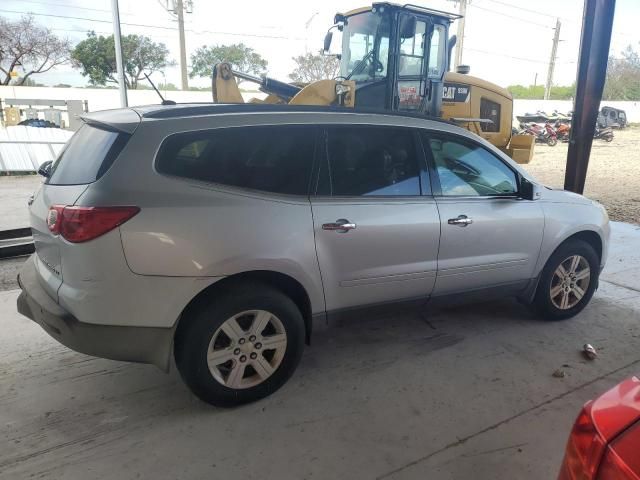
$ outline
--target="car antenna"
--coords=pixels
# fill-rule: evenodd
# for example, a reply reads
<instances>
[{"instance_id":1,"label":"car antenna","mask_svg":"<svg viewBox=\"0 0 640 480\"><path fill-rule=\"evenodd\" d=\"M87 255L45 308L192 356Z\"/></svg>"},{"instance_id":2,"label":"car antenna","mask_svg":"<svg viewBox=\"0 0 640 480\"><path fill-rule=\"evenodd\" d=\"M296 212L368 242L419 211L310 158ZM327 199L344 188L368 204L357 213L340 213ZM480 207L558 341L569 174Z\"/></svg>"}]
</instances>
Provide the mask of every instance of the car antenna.
<instances>
[{"instance_id":1,"label":"car antenna","mask_svg":"<svg viewBox=\"0 0 640 480\"><path fill-rule=\"evenodd\" d=\"M176 101L170 100L165 99L147 74L145 73L147 72L143 72L144 75L152 87L161 99L162 100L161 104L164 105L176 105Z\"/></svg>"}]
</instances>

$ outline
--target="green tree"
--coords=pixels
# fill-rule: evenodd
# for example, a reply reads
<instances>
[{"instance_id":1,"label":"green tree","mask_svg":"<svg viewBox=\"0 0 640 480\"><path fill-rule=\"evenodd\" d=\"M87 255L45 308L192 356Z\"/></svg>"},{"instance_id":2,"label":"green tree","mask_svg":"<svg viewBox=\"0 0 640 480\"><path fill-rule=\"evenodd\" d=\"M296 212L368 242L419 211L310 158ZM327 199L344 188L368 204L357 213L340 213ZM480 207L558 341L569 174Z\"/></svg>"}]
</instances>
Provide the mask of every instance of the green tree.
<instances>
[{"instance_id":1,"label":"green tree","mask_svg":"<svg viewBox=\"0 0 640 480\"><path fill-rule=\"evenodd\" d=\"M622 53L620 57L610 56L608 62L607 77L603 94L604 100L640 100L640 53L633 48L630 44Z\"/></svg>"},{"instance_id":2,"label":"green tree","mask_svg":"<svg viewBox=\"0 0 640 480\"><path fill-rule=\"evenodd\" d=\"M338 73L339 67L339 60L334 56L323 55L321 51L319 54L308 53L304 55L297 56L292 58L296 65L293 71L289 76L294 82L309 83L324 79L334 79Z\"/></svg>"},{"instance_id":3,"label":"green tree","mask_svg":"<svg viewBox=\"0 0 640 480\"><path fill-rule=\"evenodd\" d=\"M252 49L241 43L237 44L209 46L203 46L197 49L191 56L191 69L189 76L192 78L196 76L203 77L211 77L212 73L212 68L216 63L225 62L230 63L233 69L244 73L258 75L263 74L266 70L268 62Z\"/></svg>"},{"instance_id":4,"label":"green tree","mask_svg":"<svg viewBox=\"0 0 640 480\"><path fill-rule=\"evenodd\" d=\"M31 81L31 75L46 72L59 65L66 63L69 59L70 44L68 40L59 38L48 29L37 24L31 16L23 16L20 20L12 21L0 16L0 84L7 85L11 82L16 85L22 85ZM20 73L18 77L12 81L11 71ZM18 66L22 71L17 70Z\"/></svg>"},{"instance_id":5,"label":"green tree","mask_svg":"<svg viewBox=\"0 0 640 480\"><path fill-rule=\"evenodd\" d=\"M516 99L544 99L544 86L540 85L535 86L531 85L527 87L520 85L513 85L506 87ZM571 100L575 95L575 84L568 86L551 86L550 99L555 100Z\"/></svg>"},{"instance_id":6,"label":"green tree","mask_svg":"<svg viewBox=\"0 0 640 480\"><path fill-rule=\"evenodd\" d=\"M113 35L107 37L103 36L98 36L93 32L89 32L86 39L77 44L71 55L73 66L81 70L82 75L89 78L89 83L94 86L103 86L109 83L118 83L116 67L115 48ZM151 74L175 63L169 59L169 52L165 44L153 42L149 37L139 35L127 35L122 37L122 43L125 83L128 88L136 89L140 80L144 78L144 73Z\"/></svg>"}]
</instances>

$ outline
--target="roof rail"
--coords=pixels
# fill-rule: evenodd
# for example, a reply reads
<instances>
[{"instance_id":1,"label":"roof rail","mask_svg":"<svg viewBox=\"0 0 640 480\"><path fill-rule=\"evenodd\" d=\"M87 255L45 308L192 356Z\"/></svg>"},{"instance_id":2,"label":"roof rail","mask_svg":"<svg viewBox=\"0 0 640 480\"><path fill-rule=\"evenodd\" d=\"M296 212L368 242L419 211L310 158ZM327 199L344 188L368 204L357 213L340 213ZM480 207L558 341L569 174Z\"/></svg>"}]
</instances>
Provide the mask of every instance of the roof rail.
<instances>
[{"instance_id":1,"label":"roof rail","mask_svg":"<svg viewBox=\"0 0 640 480\"><path fill-rule=\"evenodd\" d=\"M365 108L355 108L335 106L290 105L266 104L248 104L179 104L171 106L160 107L156 110L142 113L143 118L156 119L162 119L193 116L235 113L284 113L288 112L317 113L371 114L413 118L441 122L456 125L452 122L438 117L433 117L410 112L404 112Z\"/></svg>"}]
</instances>

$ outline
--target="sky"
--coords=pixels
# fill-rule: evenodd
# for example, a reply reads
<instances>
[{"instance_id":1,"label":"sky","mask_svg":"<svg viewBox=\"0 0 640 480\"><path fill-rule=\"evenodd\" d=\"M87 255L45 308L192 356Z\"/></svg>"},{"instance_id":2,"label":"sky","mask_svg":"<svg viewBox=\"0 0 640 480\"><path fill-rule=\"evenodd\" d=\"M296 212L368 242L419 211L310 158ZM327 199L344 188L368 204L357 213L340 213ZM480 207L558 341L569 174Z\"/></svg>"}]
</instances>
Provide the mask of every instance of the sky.
<instances>
[{"instance_id":1,"label":"sky","mask_svg":"<svg viewBox=\"0 0 640 480\"><path fill-rule=\"evenodd\" d=\"M554 77L554 85L568 85L574 82L577 65L583 4L583 0L537 0L533 2L518 0L472 0L467 10L463 56L463 63L470 65L472 74L503 86L514 84L545 84L556 19L561 21L560 40ZM268 60L268 76L287 81L294 65L292 57L320 49L325 32L332 25L334 14L369 4L364 0L272 0L268 2L252 0L221 1L217 0L193 0L193 13L185 15L187 57L200 46L243 42ZM1 0L0 15L14 20L27 13L32 13L37 21L74 44L84 39L89 29L108 36L112 31L111 0ZM168 0L119 0L123 34L142 34L167 45L175 62L179 60L177 20L165 10ZM617 54L630 43L640 50L640 0L617 0L610 53ZM78 71L67 65L31 78L48 85L61 83L84 87L88 82ZM152 76L153 81L180 84L179 67L171 67ZM448 11L457 11L457 4L451 0L414 1L412 3ZM190 79L190 85L209 86L210 78ZM457 26L454 21L449 33L456 33Z\"/></svg>"}]
</instances>

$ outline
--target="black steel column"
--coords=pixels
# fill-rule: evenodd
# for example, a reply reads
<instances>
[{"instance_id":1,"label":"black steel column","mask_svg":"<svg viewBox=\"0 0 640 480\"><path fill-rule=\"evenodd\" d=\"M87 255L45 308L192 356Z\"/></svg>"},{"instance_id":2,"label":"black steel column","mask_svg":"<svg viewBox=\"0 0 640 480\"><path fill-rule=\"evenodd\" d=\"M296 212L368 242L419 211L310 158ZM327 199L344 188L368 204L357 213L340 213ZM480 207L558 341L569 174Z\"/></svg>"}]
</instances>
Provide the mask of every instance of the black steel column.
<instances>
[{"instance_id":1,"label":"black steel column","mask_svg":"<svg viewBox=\"0 0 640 480\"><path fill-rule=\"evenodd\" d=\"M583 193L591 148L601 99L605 81L615 6L615 0L585 0L580 48L578 71L575 101L565 175L564 189L579 193Z\"/></svg>"}]
</instances>

